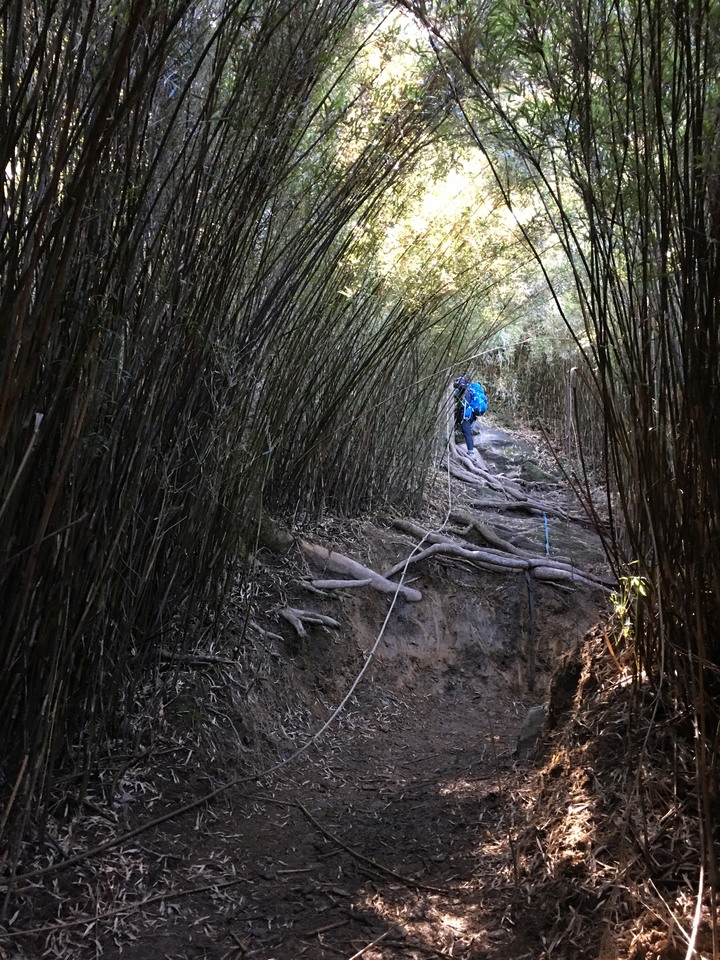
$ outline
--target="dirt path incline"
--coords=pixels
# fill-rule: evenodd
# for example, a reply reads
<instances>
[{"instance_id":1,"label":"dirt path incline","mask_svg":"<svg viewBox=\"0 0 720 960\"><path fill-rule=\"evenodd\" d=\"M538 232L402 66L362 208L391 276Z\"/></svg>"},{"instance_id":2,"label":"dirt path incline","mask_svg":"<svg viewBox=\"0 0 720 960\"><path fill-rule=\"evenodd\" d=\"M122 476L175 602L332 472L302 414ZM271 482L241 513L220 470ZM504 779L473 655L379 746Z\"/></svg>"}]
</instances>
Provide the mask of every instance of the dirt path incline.
<instances>
[{"instance_id":1,"label":"dirt path incline","mask_svg":"<svg viewBox=\"0 0 720 960\"><path fill-rule=\"evenodd\" d=\"M456 957L519 960L543 956L542 923L527 908L529 894L518 867L515 844L531 810L528 716L542 722L552 671L562 654L576 648L606 602L608 575L599 545L570 495L527 439L488 427L478 437L479 456L471 461L453 444L448 471L439 472L433 510L423 517L327 525L303 533L304 543L281 555L261 554L264 587L252 596L238 594L216 645L163 664L163 709L143 726L141 713L128 719L139 749L109 763L79 809L72 780L53 814L46 843L26 852L25 867L6 900L0 940L2 960L49 957L143 960L263 960ZM105 841L109 846L100 856L73 858ZM397 598L387 588L404 571L404 590ZM406 564L420 540L424 556Z\"/></svg>"}]
</instances>

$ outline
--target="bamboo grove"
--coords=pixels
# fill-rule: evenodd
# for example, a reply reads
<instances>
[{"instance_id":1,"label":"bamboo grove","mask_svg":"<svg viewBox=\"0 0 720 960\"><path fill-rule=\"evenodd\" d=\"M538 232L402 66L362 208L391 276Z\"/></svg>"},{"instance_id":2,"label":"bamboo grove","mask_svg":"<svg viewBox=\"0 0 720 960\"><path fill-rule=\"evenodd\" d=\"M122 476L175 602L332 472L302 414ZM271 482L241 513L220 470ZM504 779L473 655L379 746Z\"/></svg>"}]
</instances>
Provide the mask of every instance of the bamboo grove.
<instances>
[{"instance_id":1,"label":"bamboo grove","mask_svg":"<svg viewBox=\"0 0 720 960\"><path fill-rule=\"evenodd\" d=\"M687 716L695 732L708 868L717 881L712 839L717 821L718 691L720 598L719 468L720 12L713 0L598 2L397 3L427 31L430 55L424 83L378 111L351 69L385 5L348 0L61 0L38 4L0 3L2 200L0 227L0 711L0 836L14 845L42 825L57 772L84 783L161 647L190 643L194 614L218 607L243 568L263 516L354 512L385 502L416 506L433 451L427 428L437 420L448 371L467 346L478 286L461 292L434 283L406 298L390 295L367 253L375 215L426 147L458 121L486 156L510 211L530 188L573 273L579 317L557 296L583 365L549 402L574 408L576 436L590 438L592 458L605 462L610 530L607 551L633 599L637 674ZM518 222L518 229L553 284L536 231Z\"/></svg>"},{"instance_id":2,"label":"bamboo grove","mask_svg":"<svg viewBox=\"0 0 720 960\"><path fill-rule=\"evenodd\" d=\"M440 62L464 77L458 98L479 147L493 157L497 176L511 207L516 183L532 183L573 268L583 321L568 317L604 415L604 455L613 534L607 548L635 609L634 636L638 672L654 689L656 710L674 709L687 716L694 731L703 835L709 878L716 885L715 835L718 816L720 561L720 432L717 425L720 412L720 7L710 0L670 3L642 0L583 3L567 0L558 4L499 2L469 12L461 4L407 5L424 24Z\"/></svg>"},{"instance_id":3,"label":"bamboo grove","mask_svg":"<svg viewBox=\"0 0 720 960\"><path fill-rule=\"evenodd\" d=\"M13 843L41 828L57 772L84 788L99 752L115 736L121 715L161 647L188 642L193 613L220 604L230 581L239 576L263 512L353 511L387 498L416 503L422 492L422 430L433 422L456 338L467 322L467 303L436 288L409 304L385 298L371 269L353 271L354 296L343 296L355 234L435 131L446 108L442 99L409 98L380 117L349 163L337 164L343 117L363 100L346 79L363 36L355 0L134 0L131 4L74 0L33 4L16 1L1 5L0 147L4 174L0 236L0 544L0 835ZM414 410L387 430L389 407Z\"/></svg>"}]
</instances>

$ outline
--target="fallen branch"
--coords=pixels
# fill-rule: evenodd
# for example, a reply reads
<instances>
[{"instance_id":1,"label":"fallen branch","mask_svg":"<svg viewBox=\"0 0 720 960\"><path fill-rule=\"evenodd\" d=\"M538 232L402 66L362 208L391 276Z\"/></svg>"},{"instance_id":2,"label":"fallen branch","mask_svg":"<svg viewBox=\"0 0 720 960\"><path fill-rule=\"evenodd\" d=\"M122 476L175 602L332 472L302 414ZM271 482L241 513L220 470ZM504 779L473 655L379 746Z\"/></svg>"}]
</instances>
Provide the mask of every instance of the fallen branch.
<instances>
[{"instance_id":1,"label":"fallen branch","mask_svg":"<svg viewBox=\"0 0 720 960\"><path fill-rule=\"evenodd\" d=\"M299 809L312 825L329 840L344 850L357 861L365 864L380 873L391 877L409 887L415 889L444 894L453 894L452 888L428 885L400 874L355 850L334 834L325 828L309 811L301 801L286 801L265 795L261 795L256 798L262 802L266 802L280 806Z\"/></svg>"},{"instance_id":2,"label":"fallen branch","mask_svg":"<svg viewBox=\"0 0 720 960\"><path fill-rule=\"evenodd\" d=\"M388 937L390 931L388 930L377 937L372 941L353 954L348 960L359 960L364 954L383 940Z\"/></svg>"},{"instance_id":3,"label":"fallen branch","mask_svg":"<svg viewBox=\"0 0 720 960\"><path fill-rule=\"evenodd\" d=\"M387 594L393 594L398 593L409 601L416 602L422 600L422 593L416 589L392 582L384 576L352 559L336 552L301 539L300 544L307 555L317 564L326 569L339 573L352 576L359 581L370 580L369 585L374 589Z\"/></svg>"},{"instance_id":4,"label":"fallen branch","mask_svg":"<svg viewBox=\"0 0 720 960\"><path fill-rule=\"evenodd\" d=\"M350 922L349 918L324 925L306 933L298 934L305 939L309 939L320 934L334 930L346 925Z\"/></svg>"}]
</instances>

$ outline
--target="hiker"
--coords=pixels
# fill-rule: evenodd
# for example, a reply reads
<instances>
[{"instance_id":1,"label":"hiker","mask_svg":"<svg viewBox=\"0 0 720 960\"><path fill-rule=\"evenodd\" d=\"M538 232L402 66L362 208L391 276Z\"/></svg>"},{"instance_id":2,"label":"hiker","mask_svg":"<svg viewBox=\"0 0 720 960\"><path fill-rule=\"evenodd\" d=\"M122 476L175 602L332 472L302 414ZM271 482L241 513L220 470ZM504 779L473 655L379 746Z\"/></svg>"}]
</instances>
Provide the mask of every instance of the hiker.
<instances>
[{"instance_id":1,"label":"hiker","mask_svg":"<svg viewBox=\"0 0 720 960\"><path fill-rule=\"evenodd\" d=\"M483 388L480 383L470 381L468 377L463 375L453 381L455 404L455 426L461 430L465 439L468 455L473 456L474 446L472 431L472 426L476 419L484 414L487 408L487 399Z\"/></svg>"}]
</instances>

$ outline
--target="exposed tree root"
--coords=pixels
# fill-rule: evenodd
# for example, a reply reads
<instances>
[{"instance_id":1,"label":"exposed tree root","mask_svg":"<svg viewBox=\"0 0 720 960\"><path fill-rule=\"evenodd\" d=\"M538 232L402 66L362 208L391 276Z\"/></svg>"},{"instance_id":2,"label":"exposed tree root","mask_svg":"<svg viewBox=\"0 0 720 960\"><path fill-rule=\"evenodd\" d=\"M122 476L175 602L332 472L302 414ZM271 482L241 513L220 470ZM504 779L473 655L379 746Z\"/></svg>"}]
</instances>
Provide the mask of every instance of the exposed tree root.
<instances>
[{"instance_id":1,"label":"exposed tree root","mask_svg":"<svg viewBox=\"0 0 720 960\"><path fill-rule=\"evenodd\" d=\"M356 581L369 581L369 585L374 589L387 594L393 594L398 593L408 601L417 602L422 599L422 592L402 584L398 584L388 579L384 576L352 559L329 549L302 539L300 545L308 557L323 569L355 577ZM341 584L345 587L350 586L346 580ZM324 581L315 581L314 586L318 583Z\"/></svg>"},{"instance_id":2,"label":"exposed tree root","mask_svg":"<svg viewBox=\"0 0 720 960\"><path fill-rule=\"evenodd\" d=\"M450 467L451 474L466 482L476 483L480 482L490 488L521 499L525 499L526 495L523 489L514 481L492 474L486 466L476 451L472 457L464 449L451 442L450 447L451 456Z\"/></svg>"},{"instance_id":3,"label":"exposed tree root","mask_svg":"<svg viewBox=\"0 0 720 960\"><path fill-rule=\"evenodd\" d=\"M248 625L256 631L263 639L281 641L283 640L282 636L278 634L263 628L254 621L250 619Z\"/></svg>"},{"instance_id":4,"label":"exposed tree root","mask_svg":"<svg viewBox=\"0 0 720 960\"><path fill-rule=\"evenodd\" d=\"M392 522L395 527L429 542L430 546L406 561L397 564L384 574L388 578L396 574L408 563L414 563L433 555L455 556L482 565L485 569L529 571L537 579L552 582L581 583L598 589L609 590L612 584L567 562L534 557L507 543L512 549L511 555L503 555L506 548L494 549L483 549L466 541L459 542L447 536L430 533L411 521L399 519ZM494 543L507 544L503 539L493 535ZM492 532L481 523L482 528Z\"/></svg>"},{"instance_id":5,"label":"exposed tree root","mask_svg":"<svg viewBox=\"0 0 720 960\"><path fill-rule=\"evenodd\" d=\"M388 576L392 576L404 568L407 563L415 563L434 555L455 556L473 561L479 560L488 565L500 569L513 569L522 570L527 569L527 563L519 559L497 557L488 551L465 547L447 540L440 540L415 555L408 561L403 561L396 565L388 571Z\"/></svg>"},{"instance_id":6,"label":"exposed tree root","mask_svg":"<svg viewBox=\"0 0 720 960\"><path fill-rule=\"evenodd\" d=\"M527 555L522 549L501 537L489 526L467 512L454 510L449 517L455 522L463 523L467 526L468 530L475 530L489 545L506 552L514 555L526 557Z\"/></svg>"},{"instance_id":7,"label":"exposed tree root","mask_svg":"<svg viewBox=\"0 0 720 960\"><path fill-rule=\"evenodd\" d=\"M339 622L330 617L314 612L296 608L286 607L279 610L278 613L292 625L300 637L306 637L307 633L304 627L304 623L311 623L333 628L340 628Z\"/></svg>"},{"instance_id":8,"label":"exposed tree root","mask_svg":"<svg viewBox=\"0 0 720 960\"><path fill-rule=\"evenodd\" d=\"M324 569L347 576L353 579L315 579L305 583L308 589L319 591L370 586L383 593L399 593L409 601L419 601L422 597L420 591L402 584L398 585L390 579L412 564L437 555L467 560L489 571L524 571L536 579L559 584L581 584L606 591L615 586L610 581L578 568L568 560L557 560L534 556L501 536L478 517L467 511L456 510L451 513L452 521L465 525L465 534L473 530L485 540L489 547L483 548L465 539L432 533L409 520L395 519L393 525L429 545L381 574L344 555L305 540L299 542L310 560ZM450 475L465 482L485 486L510 499L505 503L479 503L497 509L514 509L582 522L582 517L573 517L563 511L530 498L519 485L505 478L493 475L477 452L472 458L457 444L450 442ZM295 627L300 636L306 636L302 621L323 622L306 611L288 609L279 612Z\"/></svg>"},{"instance_id":9,"label":"exposed tree root","mask_svg":"<svg viewBox=\"0 0 720 960\"><path fill-rule=\"evenodd\" d=\"M518 483L490 473L477 454L471 458L464 449L451 442L450 447L451 458L450 463L450 472L452 476L464 482L483 486L503 494L508 502L484 501L475 501L470 505L476 508L489 508L495 510L515 510L553 517L578 523L592 527L592 523L588 517L574 514L543 503L528 496L526 492Z\"/></svg>"},{"instance_id":10,"label":"exposed tree root","mask_svg":"<svg viewBox=\"0 0 720 960\"><path fill-rule=\"evenodd\" d=\"M593 527L593 523L588 517L569 513L550 506L526 499L509 501L481 500L470 501L468 505L477 510L489 509L495 512L516 512L542 516L544 513L548 516L588 527Z\"/></svg>"},{"instance_id":11,"label":"exposed tree root","mask_svg":"<svg viewBox=\"0 0 720 960\"><path fill-rule=\"evenodd\" d=\"M369 578L351 580L339 579L317 580L312 580L312 586L319 590L325 590L362 587L372 585L372 578L368 577Z\"/></svg>"}]
</instances>

